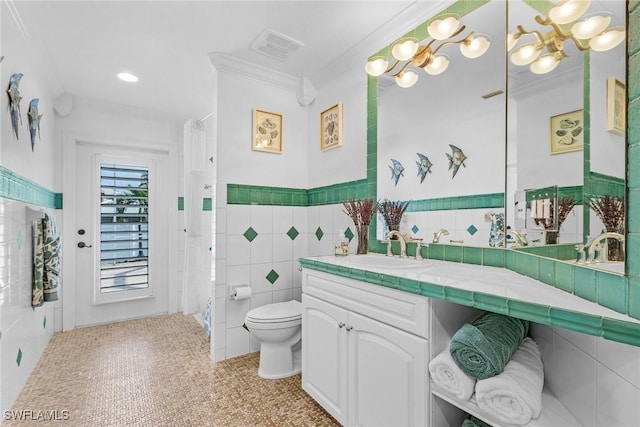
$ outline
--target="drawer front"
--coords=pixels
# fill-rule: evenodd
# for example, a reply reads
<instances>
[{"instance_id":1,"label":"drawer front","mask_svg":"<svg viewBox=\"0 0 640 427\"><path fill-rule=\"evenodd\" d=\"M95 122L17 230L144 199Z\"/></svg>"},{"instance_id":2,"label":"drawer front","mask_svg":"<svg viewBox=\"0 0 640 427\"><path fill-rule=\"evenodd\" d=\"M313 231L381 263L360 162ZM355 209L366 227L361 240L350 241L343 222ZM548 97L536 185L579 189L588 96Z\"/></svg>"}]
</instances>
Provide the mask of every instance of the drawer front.
<instances>
[{"instance_id":1,"label":"drawer front","mask_svg":"<svg viewBox=\"0 0 640 427\"><path fill-rule=\"evenodd\" d=\"M307 294L379 321L421 337L428 338L428 318L427 313L428 299L422 296L359 281L312 270L303 269L303 292Z\"/></svg>"}]
</instances>

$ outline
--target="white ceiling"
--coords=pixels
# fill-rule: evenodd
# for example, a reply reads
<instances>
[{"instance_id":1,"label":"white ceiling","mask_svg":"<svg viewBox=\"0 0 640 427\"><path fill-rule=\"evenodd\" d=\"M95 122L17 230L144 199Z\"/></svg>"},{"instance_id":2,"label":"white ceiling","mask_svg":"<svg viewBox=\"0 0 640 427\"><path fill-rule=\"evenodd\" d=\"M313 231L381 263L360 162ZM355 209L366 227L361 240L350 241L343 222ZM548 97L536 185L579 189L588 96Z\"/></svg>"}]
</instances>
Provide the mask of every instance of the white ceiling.
<instances>
[{"instance_id":1,"label":"white ceiling","mask_svg":"<svg viewBox=\"0 0 640 427\"><path fill-rule=\"evenodd\" d=\"M24 23L25 35L47 65L57 95L64 92L80 97L150 109L178 121L191 117L202 118L211 111L213 81L208 53L219 52L296 77L309 76L312 81L337 63L355 60L365 63L366 57L427 18L434 11L448 2L442 0L400 1L178 1L147 0L143 1L31 1L7 0L9 11L3 10L3 15L21 19ZM253 42L264 29L272 29L305 43L287 62L281 62L250 50ZM140 81L135 84L121 82L114 76L121 71L129 71L139 76Z\"/></svg>"}]
</instances>

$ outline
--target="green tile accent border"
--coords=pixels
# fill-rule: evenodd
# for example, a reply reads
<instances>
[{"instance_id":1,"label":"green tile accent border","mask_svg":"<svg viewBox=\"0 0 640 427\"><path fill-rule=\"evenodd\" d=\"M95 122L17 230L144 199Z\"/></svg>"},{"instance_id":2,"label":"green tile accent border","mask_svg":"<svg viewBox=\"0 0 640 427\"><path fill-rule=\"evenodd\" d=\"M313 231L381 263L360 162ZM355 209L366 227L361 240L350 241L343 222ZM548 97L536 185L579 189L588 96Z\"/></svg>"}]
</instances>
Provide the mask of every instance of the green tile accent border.
<instances>
[{"instance_id":1,"label":"green tile accent border","mask_svg":"<svg viewBox=\"0 0 640 427\"><path fill-rule=\"evenodd\" d=\"M235 184L227 184L227 204L258 205L295 206L303 207L341 203L354 199L362 199L367 197L367 180L358 180L309 189L302 189L279 187L271 187Z\"/></svg>"},{"instance_id":2,"label":"green tile accent border","mask_svg":"<svg viewBox=\"0 0 640 427\"><path fill-rule=\"evenodd\" d=\"M505 200L504 193L491 193L489 194L482 194L462 196L417 200L412 200L408 206L405 212L417 212L447 210L472 209L487 208L504 208L505 204Z\"/></svg>"},{"instance_id":3,"label":"green tile accent border","mask_svg":"<svg viewBox=\"0 0 640 427\"><path fill-rule=\"evenodd\" d=\"M625 183L624 179L594 172L590 172L585 180L585 193L592 197L596 196L608 195L620 197L625 197Z\"/></svg>"},{"instance_id":4,"label":"green tile accent border","mask_svg":"<svg viewBox=\"0 0 640 427\"><path fill-rule=\"evenodd\" d=\"M583 186L566 186L564 187L558 187L558 198L569 197L573 198L577 204L582 204L583 194ZM547 187L547 188L532 190L526 190L526 201L528 202L539 197L535 197L542 193L547 192L551 194L553 190L553 187Z\"/></svg>"},{"instance_id":5,"label":"green tile accent border","mask_svg":"<svg viewBox=\"0 0 640 427\"><path fill-rule=\"evenodd\" d=\"M35 205L57 209L62 209L63 203L62 193L55 193L48 189L30 180L19 175L4 167L0 166L0 197L2 197Z\"/></svg>"},{"instance_id":6,"label":"green tile accent border","mask_svg":"<svg viewBox=\"0 0 640 427\"><path fill-rule=\"evenodd\" d=\"M213 205L212 198L203 198L203 202L202 207L203 211L212 211ZM184 197L180 196L179 198L178 196L178 210L180 211L184 211Z\"/></svg>"},{"instance_id":7,"label":"green tile accent border","mask_svg":"<svg viewBox=\"0 0 640 427\"><path fill-rule=\"evenodd\" d=\"M302 267L411 293L439 299L459 304L516 317L538 323L571 330L586 334L603 337L612 340L635 346L640 346L640 325L634 323L622 321L575 311L538 304L496 295L445 286L421 280L405 278L365 270L351 267L339 266L300 257L299 262ZM626 279L622 276L617 276L619 280ZM520 256L530 256L524 253Z\"/></svg>"}]
</instances>

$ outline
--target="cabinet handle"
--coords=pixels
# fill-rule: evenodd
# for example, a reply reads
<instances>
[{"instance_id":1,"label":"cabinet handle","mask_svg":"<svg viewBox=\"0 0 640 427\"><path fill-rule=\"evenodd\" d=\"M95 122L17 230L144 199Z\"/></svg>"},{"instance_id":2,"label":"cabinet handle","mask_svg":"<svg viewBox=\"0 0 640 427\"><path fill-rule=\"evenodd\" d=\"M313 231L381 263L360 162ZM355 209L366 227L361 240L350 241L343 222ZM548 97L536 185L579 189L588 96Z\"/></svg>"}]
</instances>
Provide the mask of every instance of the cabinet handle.
<instances>
[{"instance_id":1,"label":"cabinet handle","mask_svg":"<svg viewBox=\"0 0 640 427\"><path fill-rule=\"evenodd\" d=\"M349 325L350 326L346 326L346 330L349 331L350 331L354 328L353 327Z\"/></svg>"},{"instance_id":2,"label":"cabinet handle","mask_svg":"<svg viewBox=\"0 0 640 427\"><path fill-rule=\"evenodd\" d=\"M345 323L343 322L339 322L338 325L339 328L343 328L345 325Z\"/></svg>"}]
</instances>

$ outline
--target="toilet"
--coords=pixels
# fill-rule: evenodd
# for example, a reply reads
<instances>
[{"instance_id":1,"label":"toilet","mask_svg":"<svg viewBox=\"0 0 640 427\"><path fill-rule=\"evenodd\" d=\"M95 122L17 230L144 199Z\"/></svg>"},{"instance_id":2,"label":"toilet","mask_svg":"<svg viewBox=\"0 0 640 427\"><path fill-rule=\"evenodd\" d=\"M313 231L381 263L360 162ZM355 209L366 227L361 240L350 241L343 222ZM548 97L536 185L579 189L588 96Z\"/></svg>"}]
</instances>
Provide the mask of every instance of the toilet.
<instances>
[{"instance_id":1,"label":"toilet","mask_svg":"<svg viewBox=\"0 0 640 427\"><path fill-rule=\"evenodd\" d=\"M301 371L301 326L302 306L299 301L293 300L292 301L268 304L251 310L246 314L245 325L249 330L261 343L260 357L258 374L261 378L270 379L277 379L295 375Z\"/></svg>"}]
</instances>

